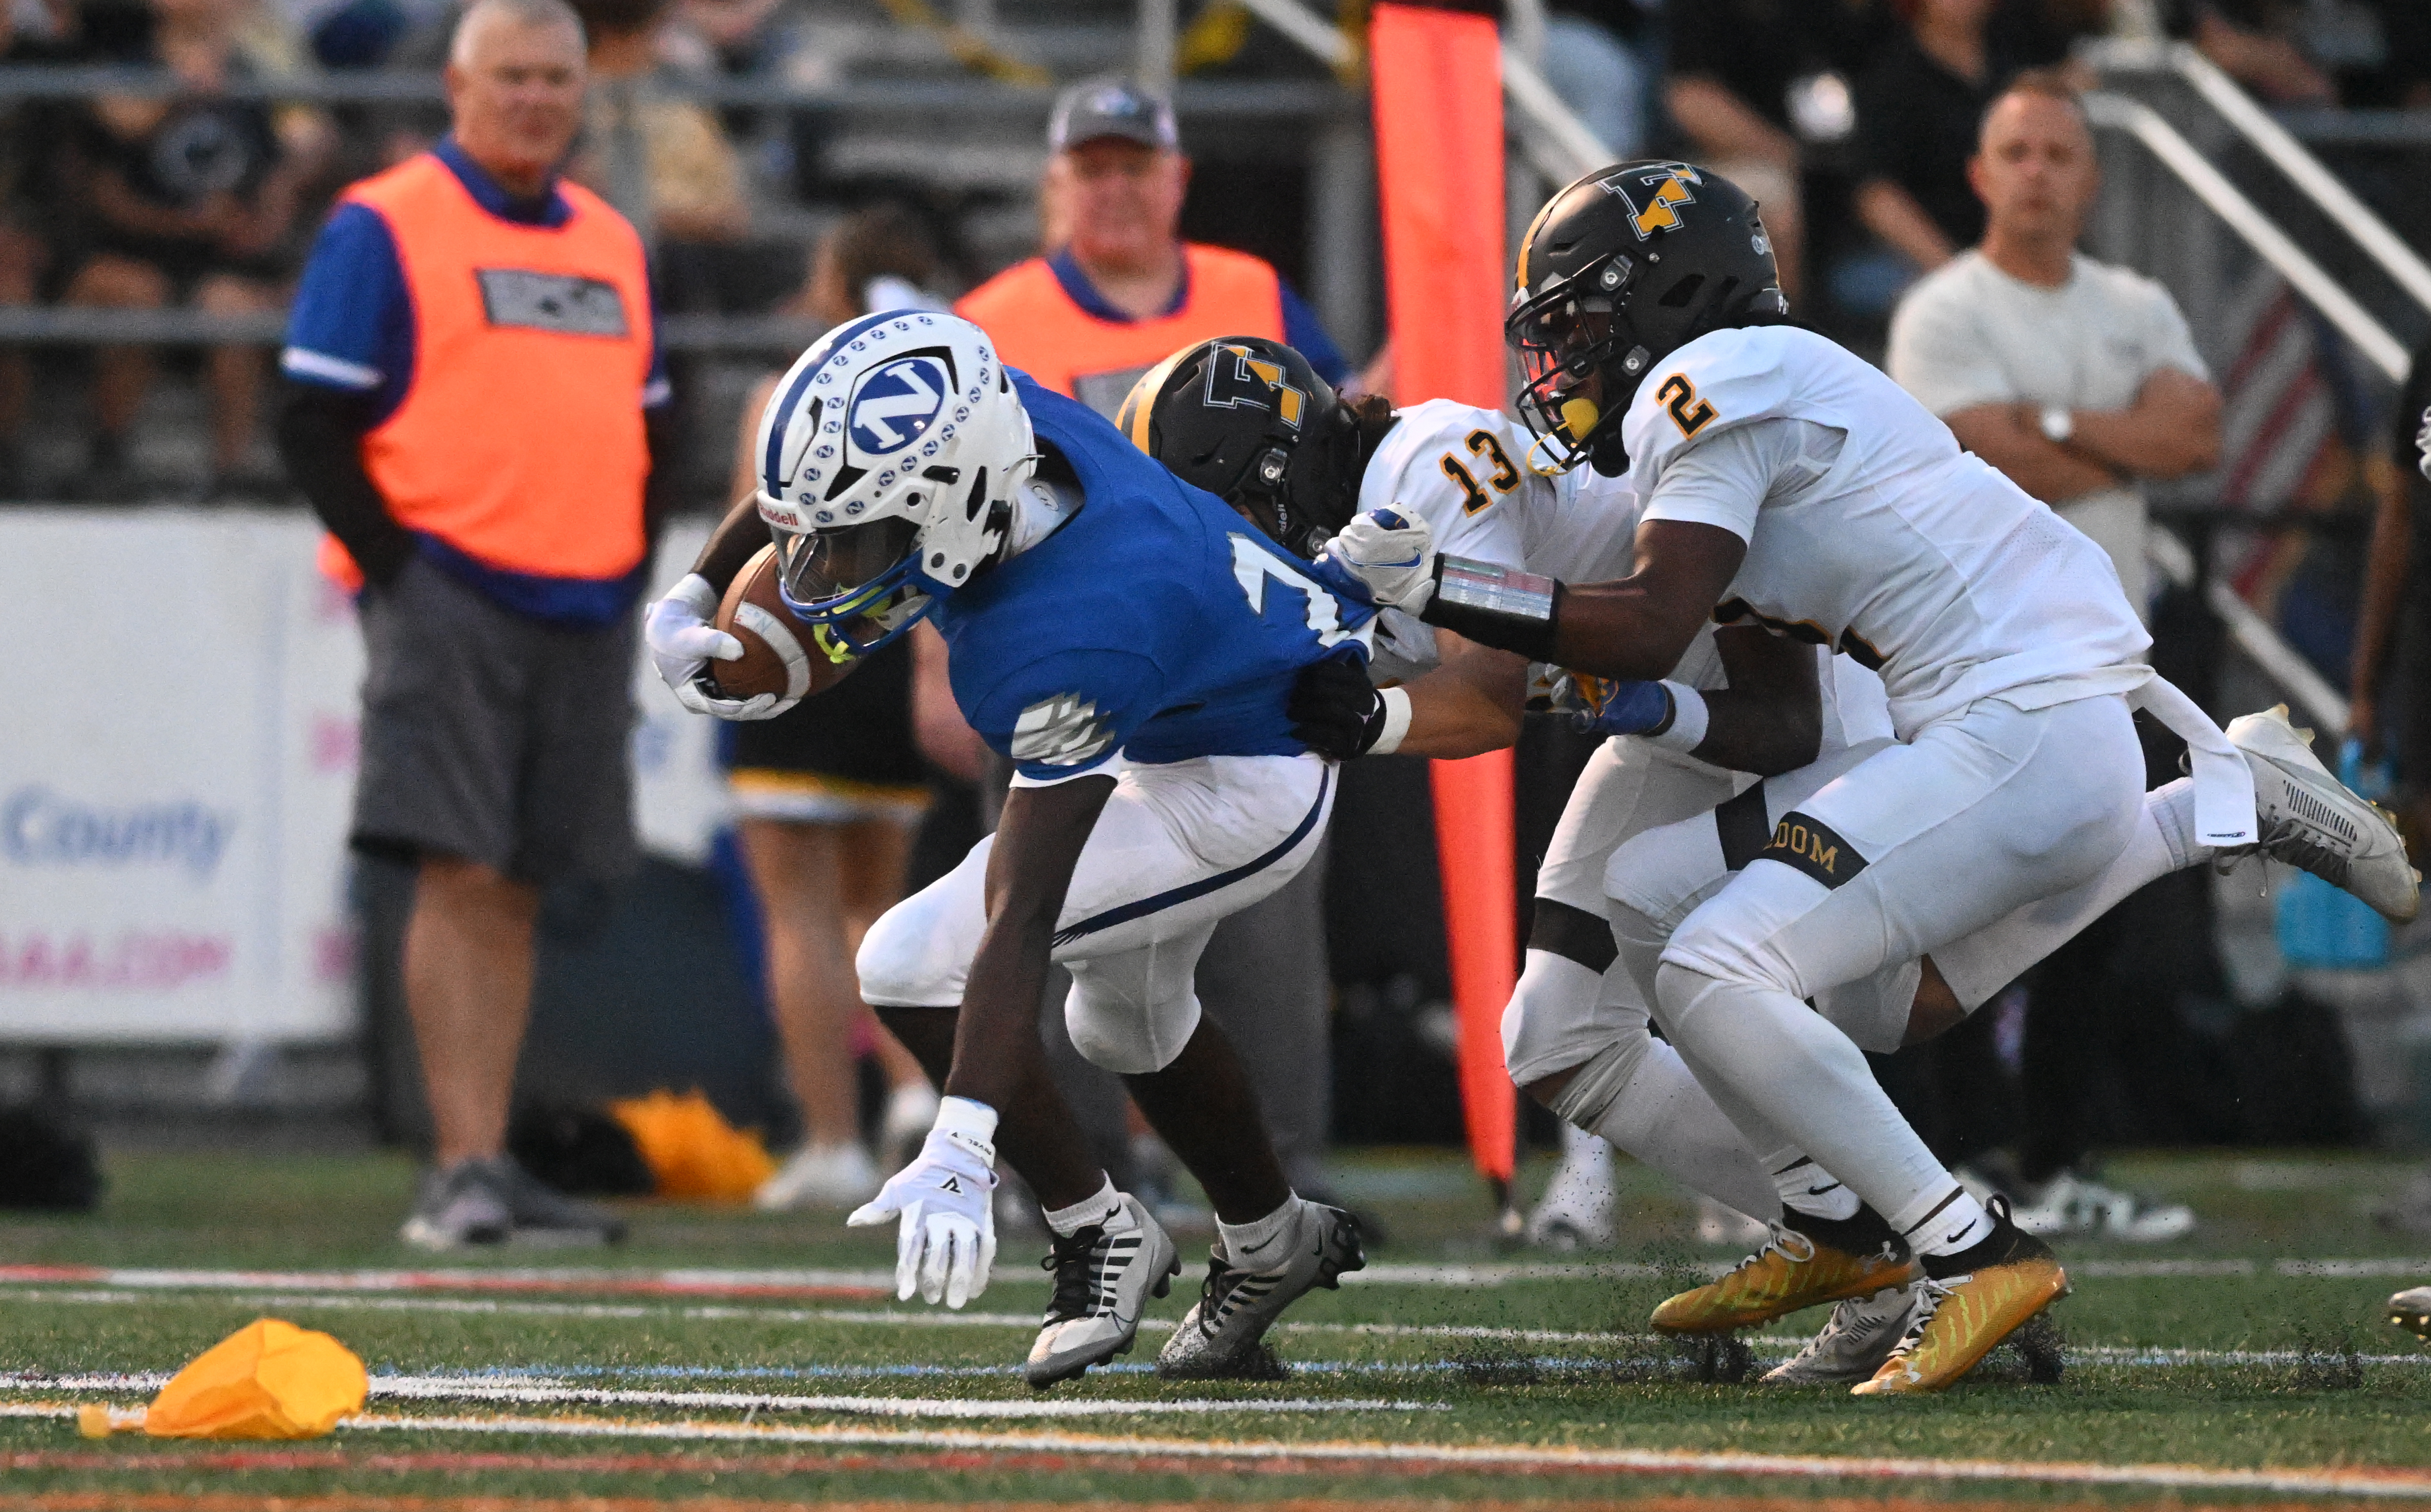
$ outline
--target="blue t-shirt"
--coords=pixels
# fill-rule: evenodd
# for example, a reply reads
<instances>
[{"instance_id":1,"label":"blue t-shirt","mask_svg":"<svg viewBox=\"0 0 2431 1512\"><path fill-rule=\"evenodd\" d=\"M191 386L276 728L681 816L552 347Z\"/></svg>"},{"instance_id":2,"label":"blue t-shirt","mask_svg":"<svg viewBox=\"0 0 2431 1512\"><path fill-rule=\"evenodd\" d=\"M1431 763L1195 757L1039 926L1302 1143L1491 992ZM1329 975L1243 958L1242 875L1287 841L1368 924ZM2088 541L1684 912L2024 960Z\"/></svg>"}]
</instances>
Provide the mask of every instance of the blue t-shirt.
<instances>
[{"instance_id":1,"label":"blue t-shirt","mask_svg":"<svg viewBox=\"0 0 2431 1512\"><path fill-rule=\"evenodd\" d=\"M368 206L348 202L338 205L315 241L292 308L280 368L293 380L372 397L372 424L386 421L403 402L413 381L416 329L411 299L391 228L381 215ZM549 577L499 570L424 534L419 546L422 556L514 612L554 623L593 626L620 618L642 586L647 565L611 582ZM572 208L555 187L530 200L511 195L449 138L432 149L483 209L504 221L546 227L563 225ZM662 348L655 345L642 406L655 408L671 399ZM659 324L653 311L654 344Z\"/></svg>"},{"instance_id":2,"label":"blue t-shirt","mask_svg":"<svg viewBox=\"0 0 2431 1512\"><path fill-rule=\"evenodd\" d=\"M1338 390L1354 372L1314 311L1287 281L1278 276L1284 341L1305 357L1319 375ZM1134 324L1136 319L1111 304L1100 294L1068 248L1057 250L1047 261L1063 291L1077 306L1096 319L1117 324ZM1175 314L1187 303L1190 291L1187 260L1172 302L1160 317Z\"/></svg>"},{"instance_id":3,"label":"blue t-shirt","mask_svg":"<svg viewBox=\"0 0 2431 1512\"><path fill-rule=\"evenodd\" d=\"M1371 608L1336 599L1296 559L1214 496L1176 479L1090 408L1013 374L1039 442L1055 450L1079 477L1083 505L1055 533L945 599L934 618L948 645L954 695L969 723L1026 778L1054 780L1087 773L1119 753L1136 763L1167 763L1209 756L1301 755L1284 706L1299 669L1331 656L1366 656Z\"/></svg>"}]
</instances>

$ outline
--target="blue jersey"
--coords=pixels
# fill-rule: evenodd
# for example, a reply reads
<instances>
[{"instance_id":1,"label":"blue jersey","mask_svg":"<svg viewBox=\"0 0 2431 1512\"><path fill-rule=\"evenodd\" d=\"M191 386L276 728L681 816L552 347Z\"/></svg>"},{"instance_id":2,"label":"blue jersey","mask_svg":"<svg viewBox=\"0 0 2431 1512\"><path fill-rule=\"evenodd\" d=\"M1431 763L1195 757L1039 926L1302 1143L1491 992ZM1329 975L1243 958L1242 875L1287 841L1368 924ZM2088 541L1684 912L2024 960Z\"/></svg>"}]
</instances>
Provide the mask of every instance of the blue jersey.
<instances>
[{"instance_id":1,"label":"blue jersey","mask_svg":"<svg viewBox=\"0 0 2431 1512\"><path fill-rule=\"evenodd\" d=\"M1084 503L1057 531L945 599L933 616L949 647L952 688L964 718L1029 778L1067 778L1121 754L1133 762L1166 763L1211 756L1301 755L1284 704L1299 669L1331 656L1366 656L1372 609L1337 599L1296 559L1216 497L1180 481L1093 411L1014 373L1014 383L1041 444L1053 448L1078 475Z\"/></svg>"}]
</instances>

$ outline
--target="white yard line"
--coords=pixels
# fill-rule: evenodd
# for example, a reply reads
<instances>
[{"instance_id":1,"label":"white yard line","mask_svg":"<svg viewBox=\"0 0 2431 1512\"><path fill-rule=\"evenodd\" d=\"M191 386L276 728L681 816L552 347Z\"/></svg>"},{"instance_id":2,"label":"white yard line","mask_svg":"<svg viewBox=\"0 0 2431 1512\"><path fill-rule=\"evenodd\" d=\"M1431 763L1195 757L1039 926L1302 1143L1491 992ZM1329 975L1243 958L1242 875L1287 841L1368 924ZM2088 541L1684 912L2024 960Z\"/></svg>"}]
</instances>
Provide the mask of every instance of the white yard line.
<instances>
[{"instance_id":1,"label":"white yard line","mask_svg":"<svg viewBox=\"0 0 2431 1512\"><path fill-rule=\"evenodd\" d=\"M375 1375L370 1380L370 1398L381 1402L474 1402L526 1406L567 1405L652 1407L755 1413L816 1413L894 1418L965 1420L1013 1419L1038 1420L1250 1413L1316 1414L1431 1412L1450 1410L1449 1404L1373 1399L1249 1398L1130 1401L1025 1398L998 1400L860 1395L804 1395L720 1391L676 1391L592 1387L555 1383L494 1385L455 1377ZM155 1393L169 1378L159 1371L67 1375L41 1382L40 1390L83 1394Z\"/></svg>"},{"instance_id":2,"label":"white yard line","mask_svg":"<svg viewBox=\"0 0 2431 1512\"><path fill-rule=\"evenodd\" d=\"M1826 1481L2011 1483L2431 1500L2431 1475L2411 1471L2284 1469L2218 1470L2181 1465L1970 1460L1718 1453L1497 1444L1447 1445L1084 1436L1066 1432L997 1432L676 1422L624 1420L367 1414L348 1421L344 1430L877 1448L1344 1466L1388 1464L1458 1470L1507 1470L1705 1475ZM72 1405L0 1404L0 1417L73 1418Z\"/></svg>"}]
</instances>

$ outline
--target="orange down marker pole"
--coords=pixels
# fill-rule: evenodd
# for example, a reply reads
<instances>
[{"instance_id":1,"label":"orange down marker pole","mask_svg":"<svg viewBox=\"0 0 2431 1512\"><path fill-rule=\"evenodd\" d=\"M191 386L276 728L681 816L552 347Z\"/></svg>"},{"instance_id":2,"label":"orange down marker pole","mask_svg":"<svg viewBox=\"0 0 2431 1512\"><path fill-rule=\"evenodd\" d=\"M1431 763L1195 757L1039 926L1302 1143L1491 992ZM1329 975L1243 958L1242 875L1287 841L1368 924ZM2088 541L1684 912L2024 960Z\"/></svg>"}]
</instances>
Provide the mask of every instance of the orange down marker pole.
<instances>
[{"instance_id":1,"label":"orange down marker pole","mask_svg":"<svg viewBox=\"0 0 2431 1512\"><path fill-rule=\"evenodd\" d=\"M1396 404L1441 397L1493 409L1502 406L1506 370L1501 333L1505 277L1503 135L1498 29L1489 18L1404 4L1378 3L1372 11L1371 67ZM1432 767L1467 1131L1476 1166L1506 1197L1515 1164L1516 1093L1504 1065L1499 1025L1517 977L1512 756L1506 751Z\"/></svg>"}]
</instances>

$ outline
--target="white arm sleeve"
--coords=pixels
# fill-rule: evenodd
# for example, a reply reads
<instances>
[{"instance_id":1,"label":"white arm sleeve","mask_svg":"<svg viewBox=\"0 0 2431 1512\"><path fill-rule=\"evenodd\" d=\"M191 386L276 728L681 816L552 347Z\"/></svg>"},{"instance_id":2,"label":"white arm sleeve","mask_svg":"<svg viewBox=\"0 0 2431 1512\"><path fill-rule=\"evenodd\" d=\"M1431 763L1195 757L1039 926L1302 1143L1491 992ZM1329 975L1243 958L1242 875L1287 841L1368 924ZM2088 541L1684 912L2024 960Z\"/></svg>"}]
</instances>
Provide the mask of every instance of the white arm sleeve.
<instances>
[{"instance_id":1,"label":"white arm sleeve","mask_svg":"<svg viewBox=\"0 0 2431 1512\"><path fill-rule=\"evenodd\" d=\"M1752 539L1760 507L1769 500L1794 494L1828 472L1838 456L1846 433L1811 421L1773 416L1733 426L1687 446L1670 457L1650 498L1643 519L1692 522L1724 528L1745 540Z\"/></svg>"}]
</instances>

